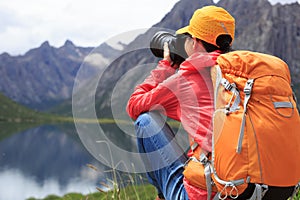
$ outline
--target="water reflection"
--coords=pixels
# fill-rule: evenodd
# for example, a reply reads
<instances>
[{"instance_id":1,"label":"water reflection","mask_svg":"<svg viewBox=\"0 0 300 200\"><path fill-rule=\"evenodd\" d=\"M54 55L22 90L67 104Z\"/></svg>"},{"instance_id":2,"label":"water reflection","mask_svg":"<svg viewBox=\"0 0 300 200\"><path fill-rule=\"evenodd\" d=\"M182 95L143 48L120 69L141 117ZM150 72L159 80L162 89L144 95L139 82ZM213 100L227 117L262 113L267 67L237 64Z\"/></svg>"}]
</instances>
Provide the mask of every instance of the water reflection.
<instances>
[{"instance_id":1,"label":"water reflection","mask_svg":"<svg viewBox=\"0 0 300 200\"><path fill-rule=\"evenodd\" d=\"M77 192L85 194L95 192L96 186L101 187L101 182L112 186L112 180L117 181L121 188L132 183L132 178L130 174L121 170L116 173L112 173L110 166L114 166L110 159L103 164L98 161L100 155L103 157L110 157L107 146L90 137L86 129L82 129L81 133L86 134L88 142L98 146L103 145L95 154L98 158L91 155L83 145L73 124L45 125L31 128L26 124L21 127L23 131L20 130L20 124L0 124L0 200L23 200L30 197L43 198L49 194L53 194L61 196L70 192ZM136 153L136 138L126 133L114 124L100 124L105 134L103 141L107 140L117 147L121 150ZM140 174L137 177L134 173L134 184L145 183L145 176ZM126 160L131 163L136 160L140 162L139 158L121 157L122 160ZM182 147L188 146L188 142L187 138L181 138L179 141L183 142ZM97 172L86 165L91 164L97 168ZM120 152L114 152L116 158ZM118 177L111 177L115 174Z\"/></svg>"},{"instance_id":2,"label":"water reflection","mask_svg":"<svg viewBox=\"0 0 300 200\"><path fill-rule=\"evenodd\" d=\"M29 197L42 198L50 194L55 194L61 196L67 193L72 192L80 192L86 194L93 192L95 192L95 184L90 180L86 177L81 177L75 178L70 180L68 184L63 186L56 180L51 178L47 179L41 184L38 183L34 177L27 176L19 170L13 169L6 169L0 173L0 200L23 200L29 198Z\"/></svg>"},{"instance_id":3,"label":"water reflection","mask_svg":"<svg viewBox=\"0 0 300 200\"><path fill-rule=\"evenodd\" d=\"M107 179L101 172L104 167L91 156L82 145L75 130L74 126L69 125L65 126L45 125L33 128L8 136L0 141L0 199L12 200L25 199L33 196L39 198L52 194L62 195L67 192L76 192L89 193L95 191L95 185L103 179ZM94 165L100 170L96 172L86 166L89 163Z\"/></svg>"}]
</instances>

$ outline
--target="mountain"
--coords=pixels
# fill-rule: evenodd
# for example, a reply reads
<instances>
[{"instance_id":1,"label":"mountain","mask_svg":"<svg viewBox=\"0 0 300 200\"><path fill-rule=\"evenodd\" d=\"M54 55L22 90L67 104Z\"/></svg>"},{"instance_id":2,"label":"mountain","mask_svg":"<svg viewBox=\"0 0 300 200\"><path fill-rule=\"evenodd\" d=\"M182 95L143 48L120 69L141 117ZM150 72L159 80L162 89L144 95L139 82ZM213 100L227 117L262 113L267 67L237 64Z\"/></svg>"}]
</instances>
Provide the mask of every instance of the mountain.
<instances>
[{"instance_id":1,"label":"mountain","mask_svg":"<svg viewBox=\"0 0 300 200\"><path fill-rule=\"evenodd\" d=\"M236 35L233 48L241 50L250 50L272 54L281 58L289 64L293 83L297 87L295 88L299 98L300 78L300 62L299 58L300 52L300 7L298 3L286 5L277 4L273 6L266 0L257 0L253 1L247 0L222 0L217 4L228 10L236 18ZM132 92L135 85L141 82L152 66L148 63L155 63L156 60L149 50L140 51L140 49L133 53L132 51L117 62L112 64L106 71L99 85L96 108L99 117L107 115L113 115L114 117L127 118L125 110L127 100ZM213 4L212 0L180 0L174 7L160 22L153 26L167 29L176 30L188 24L190 18L195 10L203 6ZM133 49L134 46L141 46L142 43L149 43L152 35L155 30L151 29L126 47ZM114 71L114 79L109 78L104 78L107 73L107 77ZM145 66L140 71L136 66ZM118 91L113 93L107 94L107 91ZM127 73L116 73L126 71Z\"/></svg>"},{"instance_id":2,"label":"mountain","mask_svg":"<svg viewBox=\"0 0 300 200\"><path fill-rule=\"evenodd\" d=\"M1 122L33 122L38 123L42 121L50 121L51 117L49 114L37 112L32 110L13 101L0 93L0 123L1 125L2 123ZM3 127L0 125L1 129L2 131ZM2 134L6 134L3 131Z\"/></svg>"},{"instance_id":3,"label":"mountain","mask_svg":"<svg viewBox=\"0 0 300 200\"><path fill-rule=\"evenodd\" d=\"M42 109L46 106L50 106L62 100L70 97L71 90L74 78L79 67L83 59L90 51L90 49L80 48L76 48L72 42L66 41L63 47L57 49L50 46L48 42L45 42L38 48L33 49L29 51L24 55L20 56L10 56L7 54L2 54L0 57L0 74L5 78L0 79L0 91L7 96L17 102L35 109Z\"/></svg>"},{"instance_id":4,"label":"mountain","mask_svg":"<svg viewBox=\"0 0 300 200\"><path fill-rule=\"evenodd\" d=\"M292 73L293 82L299 84L300 80L300 60L299 56L300 50L300 7L299 3L288 4L284 5L278 4L271 6L267 0L259 0L253 1L247 0L239 1L239 5L236 1L230 0L224 0L219 2L219 5L226 8L236 19L236 39L234 43L234 48L239 49L245 49L267 53L277 56L286 61L290 68Z\"/></svg>"},{"instance_id":5,"label":"mountain","mask_svg":"<svg viewBox=\"0 0 300 200\"><path fill-rule=\"evenodd\" d=\"M19 56L11 56L6 53L0 55L0 72L1 76L0 83L0 92L15 101L31 108L38 110L46 109L71 97L74 79L85 57L92 51L92 47L88 48L76 47L71 41L67 40L63 46L58 48L53 47L46 41L39 47L28 51L25 55ZM116 50L104 43L99 50L103 61L107 57L112 55ZM88 74L93 74L93 67L90 67Z\"/></svg>"},{"instance_id":6,"label":"mountain","mask_svg":"<svg viewBox=\"0 0 300 200\"><path fill-rule=\"evenodd\" d=\"M39 47L31 50L21 56L11 56L6 53L0 55L0 92L17 102L38 110L45 110L62 103L54 112L71 113L72 101L71 99L74 81L82 87L77 93L82 96L80 101L84 104L91 104L95 99L95 108L98 117L112 115L123 118L127 116L124 109L128 98L136 84L142 81L158 60L153 56L148 47L153 34L159 30L167 30L172 32L188 24L195 9L208 5L214 5L213 0L182 0L175 4L172 10L159 22L143 34L139 35L132 43L123 46L124 50L117 50L105 43L96 48L84 48L75 46L71 41L67 41L61 48L51 47L47 41ZM293 83L299 97L300 79L300 30L300 5L296 3L285 5L277 4L273 6L266 0L220 0L217 5L221 6L228 10L236 19L236 35L233 47L235 49L251 50L275 55L287 62L290 67ZM91 102L85 102L86 96L95 96ZM80 72L79 79L77 71L83 68ZM96 92L93 90L96 84Z\"/></svg>"}]
</instances>

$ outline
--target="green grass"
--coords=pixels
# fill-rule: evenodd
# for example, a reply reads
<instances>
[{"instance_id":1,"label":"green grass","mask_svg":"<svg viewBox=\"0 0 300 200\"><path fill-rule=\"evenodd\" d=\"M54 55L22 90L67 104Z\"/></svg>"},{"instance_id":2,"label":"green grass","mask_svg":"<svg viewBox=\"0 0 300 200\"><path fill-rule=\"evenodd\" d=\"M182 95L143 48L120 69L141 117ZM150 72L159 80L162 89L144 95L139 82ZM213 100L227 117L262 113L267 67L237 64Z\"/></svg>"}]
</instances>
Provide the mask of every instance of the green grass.
<instances>
[{"instance_id":1,"label":"green grass","mask_svg":"<svg viewBox=\"0 0 300 200\"><path fill-rule=\"evenodd\" d=\"M296 196L293 200L300 200L300 191L299 191Z\"/></svg>"},{"instance_id":2,"label":"green grass","mask_svg":"<svg viewBox=\"0 0 300 200\"><path fill-rule=\"evenodd\" d=\"M50 195L44 198L43 200L154 200L156 196L156 191L155 189L152 185L148 184L146 185L132 185L119 190L115 190L106 192L101 192L101 191L85 195L78 193L70 193L63 196ZM30 198L26 200L38 200L34 198Z\"/></svg>"}]
</instances>

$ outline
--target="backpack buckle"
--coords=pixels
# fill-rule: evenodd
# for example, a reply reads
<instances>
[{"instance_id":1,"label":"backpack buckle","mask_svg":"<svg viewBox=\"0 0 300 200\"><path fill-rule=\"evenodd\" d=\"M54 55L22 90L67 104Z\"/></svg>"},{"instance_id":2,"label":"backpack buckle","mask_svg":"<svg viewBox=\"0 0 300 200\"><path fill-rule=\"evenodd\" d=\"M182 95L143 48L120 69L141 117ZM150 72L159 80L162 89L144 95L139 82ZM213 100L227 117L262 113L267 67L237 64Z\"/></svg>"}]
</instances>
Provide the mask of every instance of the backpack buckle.
<instances>
[{"instance_id":1,"label":"backpack buckle","mask_svg":"<svg viewBox=\"0 0 300 200\"><path fill-rule=\"evenodd\" d=\"M250 95L252 90L254 79L248 79L248 82L247 80L246 84L244 88L244 92L246 95Z\"/></svg>"},{"instance_id":2,"label":"backpack buckle","mask_svg":"<svg viewBox=\"0 0 300 200\"><path fill-rule=\"evenodd\" d=\"M199 160L201 164L206 165L208 161L208 157L203 153L201 153L200 158Z\"/></svg>"},{"instance_id":3,"label":"backpack buckle","mask_svg":"<svg viewBox=\"0 0 300 200\"><path fill-rule=\"evenodd\" d=\"M232 91L232 90L235 86L234 82L232 85L227 79L223 78L222 77L221 83L224 87L226 90L231 91Z\"/></svg>"}]
</instances>

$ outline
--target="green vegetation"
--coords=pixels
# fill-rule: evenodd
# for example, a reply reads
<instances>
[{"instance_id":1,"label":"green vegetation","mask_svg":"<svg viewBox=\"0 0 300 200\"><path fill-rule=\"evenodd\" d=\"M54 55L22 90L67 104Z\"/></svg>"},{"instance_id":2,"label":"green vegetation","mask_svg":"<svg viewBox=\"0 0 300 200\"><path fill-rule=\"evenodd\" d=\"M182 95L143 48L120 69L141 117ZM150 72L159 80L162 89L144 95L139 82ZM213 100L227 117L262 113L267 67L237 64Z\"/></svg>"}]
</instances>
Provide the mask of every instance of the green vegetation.
<instances>
[{"instance_id":1,"label":"green vegetation","mask_svg":"<svg viewBox=\"0 0 300 200\"><path fill-rule=\"evenodd\" d=\"M5 138L15 133L17 133L30 128L36 127L43 124L61 123L66 122L73 122L73 118L69 117L63 117L56 115L35 111L19 104L13 101L0 93L0 141Z\"/></svg>"},{"instance_id":2,"label":"green vegetation","mask_svg":"<svg viewBox=\"0 0 300 200\"><path fill-rule=\"evenodd\" d=\"M50 195L44 198L43 200L94 200L113 200L111 199L118 200L151 200L155 199L156 195L156 191L155 189L152 185L148 184L146 185L132 185L120 190L104 192L105 191L101 191L85 195L78 193L70 193L65 195L61 197L54 195ZM34 198L30 198L26 200L37 200Z\"/></svg>"},{"instance_id":3,"label":"green vegetation","mask_svg":"<svg viewBox=\"0 0 300 200\"><path fill-rule=\"evenodd\" d=\"M157 191L156 191L155 187L148 183L145 183L145 177L140 174L128 174L126 175L129 179L124 187L122 180L119 186L117 179L120 175L118 171L112 169L111 172L113 176L113 180L108 180L108 182L111 186L101 182L101 188L97 187L95 188L99 191L85 195L78 193L70 193L63 196L50 195L41 200L154 200L157 195ZM98 171L97 167L88 163L86 166L95 171ZM297 194L293 199L287 199L290 200L300 200L300 190ZM34 198L30 198L26 200L38 200Z\"/></svg>"},{"instance_id":4,"label":"green vegetation","mask_svg":"<svg viewBox=\"0 0 300 200\"><path fill-rule=\"evenodd\" d=\"M1 122L16 123L23 123L44 124L61 123L74 122L74 118L71 116L66 116L54 114L46 113L35 111L19 104L13 101L2 94L0 92L0 124ZM100 118L102 119L75 119L76 122L81 123L115 123L115 119ZM119 123L128 123L128 122L120 120Z\"/></svg>"},{"instance_id":5,"label":"green vegetation","mask_svg":"<svg viewBox=\"0 0 300 200\"><path fill-rule=\"evenodd\" d=\"M296 196L296 198L295 196L293 200L300 200L300 192L299 190Z\"/></svg>"},{"instance_id":6,"label":"green vegetation","mask_svg":"<svg viewBox=\"0 0 300 200\"><path fill-rule=\"evenodd\" d=\"M0 121L0 141L9 136L15 133L18 133L26 130L37 126L40 124L34 123L21 122L17 124L17 127L15 122L6 122Z\"/></svg>"},{"instance_id":7,"label":"green vegetation","mask_svg":"<svg viewBox=\"0 0 300 200\"><path fill-rule=\"evenodd\" d=\"M19 123L23 122L38 123L45 122L45 121L49 122L62 120L63 119L57 117L57 116L35 111L30 109L15 102L0 93L0 122L15 122Z\"/></svg>"}]
</instances>

